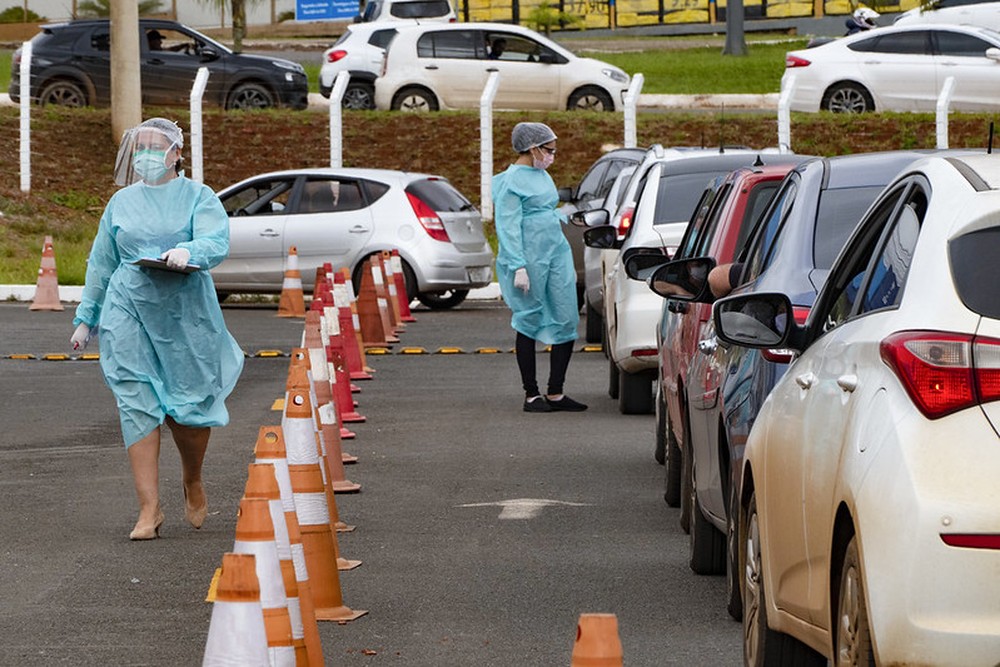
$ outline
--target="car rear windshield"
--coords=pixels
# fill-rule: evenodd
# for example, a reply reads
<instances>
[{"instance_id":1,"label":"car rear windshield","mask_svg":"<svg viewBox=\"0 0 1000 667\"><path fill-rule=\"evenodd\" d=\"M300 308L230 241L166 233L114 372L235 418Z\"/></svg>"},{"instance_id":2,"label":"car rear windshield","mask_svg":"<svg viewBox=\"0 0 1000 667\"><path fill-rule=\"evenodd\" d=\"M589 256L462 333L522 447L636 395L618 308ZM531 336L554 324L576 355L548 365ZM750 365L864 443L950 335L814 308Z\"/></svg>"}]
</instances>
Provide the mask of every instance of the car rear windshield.
<instances>
[{"instance_id":1,"label":"car rear windshield","mask_svg":"<svg viewBox=\"0 0 1000 667\"><path fill-rule=\"evenodd\" d=\"M654 216L654 225L682 222L689 221L708 181L718 174L701 172L689 174L673 174L661 178L659 185Z\"/></svg>"},{"instance_id":2,"label":"car rear windshield","mask_svg":"<svg viewBox=\"0 0 1000 667\"><path fill-rule=\"evenodd\" d=\"M408 19L415 19L433 17L439 17L448 15L450 11L450 6L447 0L419 0L416 1L393 3L390 8L390 13L393 17Z\"/></svg>"},{"instance_id":3,"label":"car rear windshield","mask_svg":"<svg viewBox=\"0 0 1000 667\"><path fill-rule=\"evenodd\" d=\"M421 200L437 212L457 212L471 210L475 206L446 180L438 179L424 179L412 182L405 191Z\"/></svg>"},{"instance_id":4,"label":"car rear windshield","mask_svg":"<svg viewBox=\"0 0 1000 667\"><path fill-rule=\"evenodd\" d=\"M1000 264L996 261L1000 253L1000 227L991 227L966 234L952 240L949 244L948 251L953 279L959 296L964 304L971 310L981 315L995 319L1000 319L1000 291L997 286L1000 275Z\"/></svg>"},{"instance_id":5,"label":"car rear windshield","mask_svg":"<svg viewBox=\"0 0 1000 667\"><path fill-rule=\"evenodd\" d=\"M829 269L850 235L863 215L876 197L882 190L884 186L867 186L863 187L824 190L820 198L814 237L814 257L815 267L819 269Z\"/></svg>"}]
</instances>

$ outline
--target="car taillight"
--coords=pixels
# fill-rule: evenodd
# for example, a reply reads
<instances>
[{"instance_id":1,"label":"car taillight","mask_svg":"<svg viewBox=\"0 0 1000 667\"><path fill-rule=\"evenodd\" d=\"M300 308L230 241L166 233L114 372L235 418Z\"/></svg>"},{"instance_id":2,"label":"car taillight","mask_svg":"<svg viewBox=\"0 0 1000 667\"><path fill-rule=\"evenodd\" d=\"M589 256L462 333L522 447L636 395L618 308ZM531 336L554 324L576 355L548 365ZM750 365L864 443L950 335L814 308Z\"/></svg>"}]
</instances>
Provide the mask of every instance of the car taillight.
<instances>
[{"instance_id":1,"label":"car taillight","mask_svg":"<svg viewBox=\"0 0 1000 667\"><path fill-rule=\"evenodd\" d=\"M327 62L332 63L336 62L343 58L347 56L347 52L344 50L335 50L327 53Z\"/></svg>"},{"instance_id":2,"label":"car taillight","mask_svg":"<svg viewBox=\"0 0 1000 667\"><path fill-rule=\"evenodd\" d=\"M432 239L450 243L450 239L441 219L433 209L420 199L411 193L407 193L407 197L416 216L424 229Z\"/></svg>"},{"instance_id":3,"label":"car taillight","mask_svg":"<svg viewBox=\"0 0 1000 667\"><path fill-rule=\"evenodd\" d=\"M1000 399L1000 340L969 335L928 331L904 331L892 335L883 340L880 346L881 357L900 379L910 398L921 412L930 419L936 419L971 406Z\"/></svg>"},{"instance_id":4,"label":"car taillight","mask_svg":"<svg viewBox=\"0 0 1000 667\"><path fill-rule=\"evenodd\" d=\"M786 68L790 68L805 67L810 65L812 63L808 60L797 56L790 55L786 55L785 64Z\"/></svg>"},{"instance_id":5,"label":"car taillight","mask_svg":"<svg viewBox=\"0 0 1000 667\"><path fill-rule=\"evenodd\" d=\"M778 348L776 349L766 349L762 350L762 357L768 362L790 364L794 357L795 351L785 348ZM793 306L793 317L796 323L800 325L804 324L807 319L811 308L798 306Z\"/></svg>"},{"instance_id":6,"label":"car taillight","mask_svg":"<svg viewBox=\"0 0 1000 667\"><path fill-rule=\"evenodd\" d=\"M659 353L657 349L648 348L646 349L638 349L631 352L631 357L642 357L655 356Z\"/></svg>"},{"instance_id":7,"label":"car taillight","mask_svg":"<svg viewBox=\"0 0 1000 667\"><path fill-rule=\"evenodd\" d=\"M944 533L940 535L943 542L950 546L957 547L983 549L1000 549L1000 534L950 534Z\"/></svg>"},{"instance_id":8,"label":"car taillight","mask_svg":"<svg viewBox=\"0 0 1000 667\"><path fill-rule=\"evenodd\" d=\"M632 223L632 219L635 211L634 207L630 207L624 211L619 220L617 232L619 238L625 237Z\"/></svg>"}]
</instances>

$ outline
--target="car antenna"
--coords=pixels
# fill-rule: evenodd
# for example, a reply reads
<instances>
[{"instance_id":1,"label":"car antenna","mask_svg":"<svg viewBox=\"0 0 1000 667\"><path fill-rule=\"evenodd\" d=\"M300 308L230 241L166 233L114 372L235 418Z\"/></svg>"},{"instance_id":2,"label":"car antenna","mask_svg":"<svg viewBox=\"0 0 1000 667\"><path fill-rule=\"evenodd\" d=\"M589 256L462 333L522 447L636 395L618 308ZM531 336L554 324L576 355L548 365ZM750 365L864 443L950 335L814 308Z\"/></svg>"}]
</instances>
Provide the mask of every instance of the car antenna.
<instances>
[{"instance_id":1,"label":"car antenna","mask_svg":"<svg viewBox=\"0 0 1000 667\"><path fill-rule=\"evenodd\" d=\"M987 155L992 153L993 140L994 134L994 121L990 121L989 127L988 140Z\"/></svg>"},{"instance_id":2,"label":"car antenna","mask_svg":"<svg viewBox=\"0 0 1000 667\"><path fill-rule=\"evenodd\" d=\"M755 167L759 167L764 166L764 162L762 159L761 155L758 153L754 162L752 166Z\"/></svg>"}]
</instances>

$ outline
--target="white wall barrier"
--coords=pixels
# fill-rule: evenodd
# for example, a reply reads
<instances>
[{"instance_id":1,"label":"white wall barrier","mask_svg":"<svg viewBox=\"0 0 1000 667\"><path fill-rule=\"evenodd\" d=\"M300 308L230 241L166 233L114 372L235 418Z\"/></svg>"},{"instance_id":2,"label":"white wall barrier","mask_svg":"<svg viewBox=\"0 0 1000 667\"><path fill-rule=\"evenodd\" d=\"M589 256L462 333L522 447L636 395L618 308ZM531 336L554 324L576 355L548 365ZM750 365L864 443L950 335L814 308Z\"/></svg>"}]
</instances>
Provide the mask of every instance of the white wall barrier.
<instances>
[{"instance_id":1,"label":"white wall barrier","mask_svg":"<svg viewBox=\"0 0 1000 667\"><path fill-rule=\"evenodd\" d=\"M481 197L480 212L484 220L492 220L493 215L491 181L493 176L493 124L492 107L499 83L500 72L493 71L489 76L480 98L480 142L481 164Z\"/></svg>"},{"instance_id":2,"label":"white wall barrier","mask_svg":"<svg viewBox=\"0 0 1000 667\"><path fill-rule=\"evenodd\" d=\"M203 124L202 120L203 98L210 72L207 67L200 67L195 77L190 96L190 116L191 154L192 161L191 170L191 179L199 183L203 183Z\"/></svg>"},{"instance_id":3,"label":"white wall barrier","mask_svg":"<svg viewBox=\"0 0 1000 667\"><path fill-rule=\"evenodd\" d=\"M949 110L955 85L955 81L954 76L948 76L945 80L937 100L936 109L936 125L937 149L947 149L949 146L949 138L948 134L949 130L948 122Z\"/></svg>"},{"instance_id":4,"label":"white wall barrier","mask_svg":"<svg viewBox=\"0 0 1000 667\"><path fill-rule=\"evenodd\" d=\"M330 168L342 168L343 162L342 100L351 74L347 71L340 71L335 79L329 98L329 129L330 151Z\"/></svg>"},{"instance_id":5,"label":"white wall barrier","mask_svg":"<svg viewBox=\"0 0 1000 667\"><path fill-rule=\"evenodd\" d=\"M623 113L624 117L624 147L629 148L637 147L637 133L636 110L638 99L644 83L644 75L641 73L636 73L632 78L629 88L625 96Z\"/></svg>"},{"instance_id":6,"label":"white wall barrier","mask_svg":"<svg viewBox=\"0 0 1000 667\"><path fill-rule=\"evenodd\" d=\"M30 91L30 75L32 55L32 43L28 41L22 44L20 68L19 72L20 80L20 177L20 190L25 193L30 192L31 178L30 149L30 108L31 104Z\"/></svg>"}]
</instances>

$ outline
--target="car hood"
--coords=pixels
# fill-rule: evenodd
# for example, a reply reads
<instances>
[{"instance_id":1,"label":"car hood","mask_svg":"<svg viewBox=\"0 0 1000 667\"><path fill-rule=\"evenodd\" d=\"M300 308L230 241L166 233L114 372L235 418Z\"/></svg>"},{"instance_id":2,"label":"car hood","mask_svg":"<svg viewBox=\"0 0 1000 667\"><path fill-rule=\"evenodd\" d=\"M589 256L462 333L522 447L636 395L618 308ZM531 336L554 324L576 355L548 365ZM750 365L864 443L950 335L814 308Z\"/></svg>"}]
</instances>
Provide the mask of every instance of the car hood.
<instances>
[{"instance_id":1,"label":"car hood","mask_svg":"<svg viewBox=\"0 0 1000 667\"><path fill-rule=\"evenodd\" d=\"M304 69L300 64L293 61L277 57L265 56L243 53L233 54L238 57L241 65L257 64L262 67L266 68L272 65L277 65L294 72L304 73Z\"/></svg>"}]
</instances>

